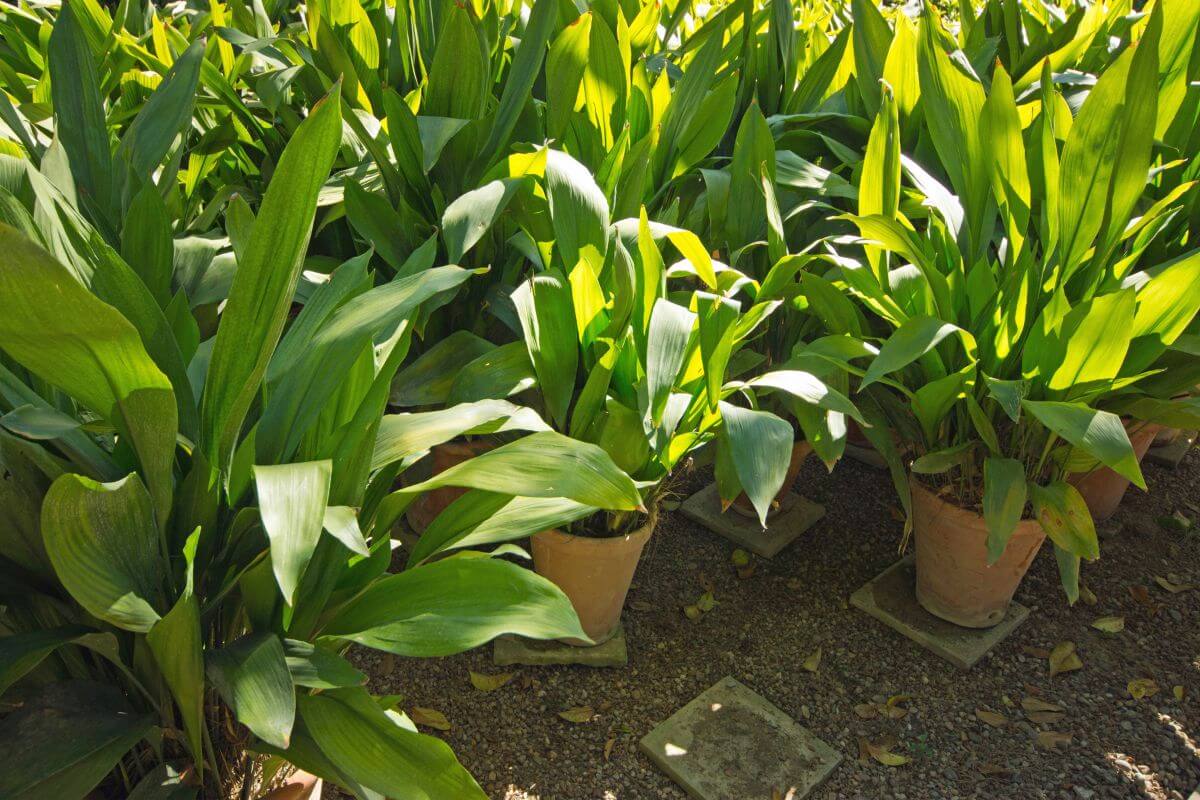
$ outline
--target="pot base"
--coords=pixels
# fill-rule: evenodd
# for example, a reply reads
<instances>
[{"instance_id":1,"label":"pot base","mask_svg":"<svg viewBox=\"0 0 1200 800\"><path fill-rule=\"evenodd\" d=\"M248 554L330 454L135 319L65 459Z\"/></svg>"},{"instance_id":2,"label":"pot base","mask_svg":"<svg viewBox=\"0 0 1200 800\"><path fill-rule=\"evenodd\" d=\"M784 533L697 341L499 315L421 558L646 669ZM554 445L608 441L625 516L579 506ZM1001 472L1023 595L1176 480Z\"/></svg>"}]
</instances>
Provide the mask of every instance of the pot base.
<instances>
[{"instance_id":1,"label":"pot base","mask_svg":"<svg viewBox=\"0 0 1200 800\"><path fill-rule=\"evenodd\" d=\"M769 527L764 530L756 517L750 518L732 512L722 513L717 485L713 483L690 497L678 509L684 516L741 547L763 558L771 558L821 519L825 513L825 508L801 496L789 493L781 499L781 511L769 517Z\"/></svg>"}]
</instances>

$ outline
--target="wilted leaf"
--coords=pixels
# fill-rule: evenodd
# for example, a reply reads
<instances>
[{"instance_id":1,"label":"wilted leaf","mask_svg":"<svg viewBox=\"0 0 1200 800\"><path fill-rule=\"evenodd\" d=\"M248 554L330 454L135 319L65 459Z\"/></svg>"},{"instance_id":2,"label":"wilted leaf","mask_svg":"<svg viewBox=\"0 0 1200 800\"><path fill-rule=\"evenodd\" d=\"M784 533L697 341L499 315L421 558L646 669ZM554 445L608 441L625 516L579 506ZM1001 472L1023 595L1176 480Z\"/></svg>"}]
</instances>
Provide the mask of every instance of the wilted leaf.
<instances>
[{"instance_id":1,"label":"wilted leaf","mask_svg":"<svg viewBox=\"0 0 1200 800\"><path fill-rule=\"evenodd\" d=\"M1046 701L1034 696L1028 696L1021 700L1021 707L1027 714L1034 713L1049 713L1064 712L1063 707Z\"/></svg>"},{"instance_id":2,"label":"wilted leaf","mask_svg":"<svg viewBox=\"0 0 1200 800\"><path fill-rule=\"evenodd\" d=\"M867 703L855 705L853 709L855 714L862 719L873 719L879 717L879 710L877 704Z\"/></svg>"},{"instance_id":3,"label":"wilted leaf","mask_svg":"<svg viewBox=\"0 0 1200 800\"><path fill-rule=\"evenodd\" d=\"M650 602L638 600L630 602L629 606L631 610L643 613L652 611L654 607Z\"/></svg>"},{"instance_id":4,"label":"wilted leaf","mask_svg":"<svg viewBox=\"0 0 1200 800\"><path fill-rule=\"evenodd\" d=\"M886 766L895 767L909 763L910 758L892 752L891 748L895 746L894 740L886 739L876 743L872 743L864 737L858 737L860 760L864 760L867 756Z\"/></svg>"},{"instance_id":5,"label":"wilted leaf","mask_svg":"<svg viewBox=\"0 0 1200 800\"><path fill-rule=\"evenodd\" d=\"M443 731L447 731L451 730L451 725L447 718L440 712L433 709L421 707L414 707L409 715L411 719L415 724Z\"/></svg>"},{"instance_id":6,"label":"wilted leaf","mask_svg":"<svg viewBox=\"0 0 1200 800\"><path fill-rule=\"evenodd\" d=\"M1178 577L1169 573L1166 578L1159 576L1155 576L1154 580L1158 585L1166 591L1173 594L1184 592L1196 588L1191 584L1180 583Z\"/></svg>"},{"instance_id":7,"label":"wilted leaf","mask_svg":"<svg viewBox=\"0 0 1200 800\"><path fill-rule=\"evenodd\" d=\"M753 576L756 572L757 564L751 563L746 566L737 568L736 572L739 579L745 580Z\"/></svg>"},{"instance_id":8,"label":"wilted leaf","mask_svg":"<svg viewBox=\"0 0 1200 800\"><path fill-rule=\"evenodd\" d=\"M693 620L697 620L703 613L697 605L687 605L683 610L688 619Z\"/></svg>"},{"instance_id":9,"label":"wilted leaf","mask_svg":"<svg viewBox=\"0 0 1200 800\"><path fill-rule=\"evenodd\" d=\"M1022 652L1029 656L1036 658L1049 658L1050 654L1049 650L1042 648L1023 645L1021 647Z\"/></svg>"},{"instance_id":10,"label":"wilted leaf","mask_svg":"<svg viewBox=\"0 0 1200 800\"><path fill-rule=\"evenodd\" d=\"M1163 529L1172 532L1181 533L1186 532L1192 528L1194 524L1190 518L1176 510L1173 514L1165 516L1160 516L1156 518L1157 524Z\"/></svg>"},{"instance_id":11,"label":"wilted leaf","mask_svg":"<svg viewBox=\"0 0 1200 800\"><path fill-rule=\"evenodd\" d=\"M606 762L610 760L612 751L617 739L611 737L606 740L603 752L604 758Z\"/></svg>"},{"instance_id":12,"label":"wilted leaf","mask_svg":"<svg viewBox=\"0 0 1200 800\"><path fill-rule=\"evenodd\" d=\"M999 728L1007 725L1009 721L1007 717L1002 714L978 708L975 712L976 717L981 721L990 726Z\"/></svg>"},{"instance_id":13,"label":"wilted leaf","mask_svg":"<svg viewBox=\"0 0 1200 800\"><path fill-rule=\"evenodd\" d=\"M514 677L514 673L503 673L492 675L483 674L472 671L468 671L472 685L478 690L482 692L491 692L507 684Z\"/></svg>"},{"instance_id":14,"label":"wilted leaf","mask_svg":"<svg viewBox=\"0 0 1200 800\"><path fill-rule=\"evenodd\" d=\"M1072 741L1072 735L1053 731L1042 731L1037 734L1036 740L1036 744L1044 749L1053 750L1057 749L1060 745L1064 746Z\"/></svg>"},{"instance_id":15,"label":"wilted leaf","mask_svg":"<svg viewBox=\"0 0 1200 800\"><path fill-rule=\"evenodd\" d=\"M815 673L819 667L822 655L821 648L818 647L815 652L811 654L803 661L802 665L805 670L811 673Z\"/></svg>"},{"instance_id":16,"label":"wilted leaf","mask_svg":"<svg viewBox=\"0 0 1200 800\"><path fill-rule=\"evenodd\" d=\"M579 707L572 707L558 712L559 717L569 722L580 724L590 722L593 716L593 709L589 706L583 706Z\"/></svg>"},{"instance_id":17,"label":"wilted leaf","mask_svg":"<svg viewBox=\"0 0 1200 800\"><path fill-rule=\"evenodd\" d=\"M751 558L748 552L740 548L734 550L731 556L731 563L736 567L745 567L750 564Z\"/></svg>"},{"instance_id":18,"label":"wilted leaf","mask_svg":"<svg viewBox=\"0 0 1200 800\"><path fill-rule=\"evenodd\" d=\"M1159 692L1159 687L1153 679L1145 678L1138 678L1130 681L1127 685L1128 692L1133 699L1138 700L1155 695Z\"/></svg>"},{"instance_id":19,"label":"wilted leaf","mask_svg":"<svg viewBox=\"0 0 1200 800\"><path fill-rule=\"evenodd\" d=\"M1059 722L1064 718L1065 714L1061 712L1043 711L1033 711L1026 714L1027 718L1032 722L1036 724L1053 724Z\"/></svg>"},{"instance_id":20,"label":"wilted leaf","mask_svg":"<svg viewBox=\"0 0 1200 800\"><path fill-rule=\"evenodd\" d=\"M1092 623L1092 627L1096 629L1107 633L1114 634L1118 633L1124 630L1125 624L1124 617L1118 616L1107 616L1098 618Z\"/></svg>"},{"instance_id":21,"label":"wilted leaf","mask_svg":"<svg viewBox=\"0 0 1200 800\"><path fill-rule=\"evenodd\" d=\"M1181 685L1175 685L1173 688L1173 694L1176 700L1181 702L1184 698L1185 694L1185 688Z\"/></svg>"},{"instance_id":22,"label":"wilted leaf","mask_svg":"<svg viewBox=\"0 0 1200 800\"><path fill-rule=\"evenodd\" d=\"M707 613L713 609L718 604L711 591L707 591L699 597L694 606L699 609L699 611Z\"/></svg>"},{"instance_id":23,"label":"wilted leaf","mask_svg":"<svg viewBox=\"0 0 1200 800\"><path fill-rule=\"evenodd\" d=\"M1067 672L1082 669L1083 665L1077 653L1073 642L1067 641L1059 644L1052 650L1048 658L1049 664L1049 672L1051 677Z\"/></svg>"},{"instance_id":24,"label":"wilted leaf","mask_svg":"<svg viewBox=\"0 0 1200 800\"><path fill-rule=\"evenodd\" d=\"M1098 600L1095 594L1085 585L1081 584L1079 588L1079 597L1086 605L1093 606L1097 604Z\"/></svg>"}]
</instances>

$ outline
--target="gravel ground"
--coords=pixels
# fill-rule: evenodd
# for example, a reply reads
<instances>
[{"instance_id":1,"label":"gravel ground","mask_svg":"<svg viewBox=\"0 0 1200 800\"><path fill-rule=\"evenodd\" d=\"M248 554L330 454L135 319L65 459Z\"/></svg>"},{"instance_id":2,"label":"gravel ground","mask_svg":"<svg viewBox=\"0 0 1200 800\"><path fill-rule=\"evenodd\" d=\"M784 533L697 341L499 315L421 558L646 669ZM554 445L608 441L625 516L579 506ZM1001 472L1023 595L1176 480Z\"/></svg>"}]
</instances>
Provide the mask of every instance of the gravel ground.
<instances>
[{"instance_id":1,"label":"gravel ground","mask_svg":"<svg viewBox=\"0 0 1200 800\"><path fill-rule=\"evenodd\" d=\"M509 684L488 694L473 689L467 670L495 675L490 647L439 661L395 659L360 650L355 656L371 676L371 691L404 694L404 707L426 706L443 712L453 727L442 735L492 798L507 800L684 798L685 794L636 750L639 737L720 678L731 674L770 700L843 754L844 762L812 798L980 798L1006 794L1016 798L1187 798L1200 779L1200 588L1172 593L1156 583L1156 576L1177 584L1200 583L1200 534L1162 530L1155 519L1177 511L1200 523L1200 452L1194 450L1176 471L1146 465L1151 496L1131 489L1117 517L1102 530L1102 559L1084 568L1084 582L1095 598L1067 607L1051 549L1045 546L1016 596L1034 612L1020 628L971 671L965 674L847 605L848 595L895 560L900 531L891 484L884 474L846 460L830 475L811 458L797 481L798 490L827 506L827 515L818 525L769 562L758 560L752 575L740 577L730 562L732 545L674 513L666 514L640 565L625 613L631 661L624 671L560 667L523 668ZM1050 678L1046 652L1065 641L1074 642L1083 668ZM1031 695L1064 708L1062 719L1038 725L1027 718L1020 703ZM910 760L895 768L859 756L862 737ZM710 585L718 605L695 622L681 612ZM862 718L864 704L883 704L899 694L908 713ZM1140 700L1131 698L1128 682L1152 678L1161 690ZM559 710L590 705L592 720L578 725L557 717ZM1090 627L1094 619L1123 616L1124 631L1111 635ZM1045 730L1068 734L1071 740L1051 749L1037 742ZM1003 713L1008 723L995 728L976 717L977 710ZM804 667L818 647L822 655L814 673Z\"/></svg>"}]
</instances>

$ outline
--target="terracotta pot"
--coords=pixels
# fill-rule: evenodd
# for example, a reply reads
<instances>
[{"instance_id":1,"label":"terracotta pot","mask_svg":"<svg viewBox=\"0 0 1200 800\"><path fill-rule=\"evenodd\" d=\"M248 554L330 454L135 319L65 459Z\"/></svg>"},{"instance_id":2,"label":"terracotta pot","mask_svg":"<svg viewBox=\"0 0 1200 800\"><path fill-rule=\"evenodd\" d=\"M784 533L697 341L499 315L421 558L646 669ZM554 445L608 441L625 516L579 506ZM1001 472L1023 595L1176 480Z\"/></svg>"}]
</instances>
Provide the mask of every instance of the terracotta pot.
<instances>
[{"instance_id":1,"label":"terracotta pot","mask_svg":"<svg viewBox=\"0 0 1200 800\"><path fill-rule=\"evenodd\" d=\"M916 594L919 604L935 616L964 627L975 628L991 627L1002 620L1017 588L1045 539L1045 533L1035 520L1026 519L1019 522L1003 554L997 562L989 566L987 559L987 526L982 515L944 501L914 480L910 480L915 543Z\"/></svg>"},{"instance_id":2,"label":"terracotta pot","mask_svg":"<svg viewBox=\"0 0 1200 800\"><path fill-rule=\"evenodd\" d=\"M1118 508L1130 484L1130 480L1108 467L1101 466L1089 472L1073 474L1067 479L1082 495L1095 521L1101 522L1111 518ZM1139 427L1134 428L1127 422L1127 429L1135 455L1139 461L1143 458L1153 442L1160 428L1158 425L1142 423Z\"/></svg>"},{"instance_id":3,"label":"terracotta pot","mask_svg":"<svg viewBox=\"0 0 1200 800\"><path fill-rule=\"evenodd\" d=\"M413 502L406 513L406 518L416 532L423 532L435 518L453 502L470 490L460 487L441 487L427 492ZM448 469L494 448L494 443L483 440L454 441L434 446L431 450L430 459L430 478Z\"/></svg>"},{"instance_id":4,"label":"terracotta pot","mask_svg":"<svg viewBox=\"0 0 1200 800\"><path fill-rule=\"evenodd\" d=\"M530 538L535 571L558 586L571 601L579 617L584 632L597 644L606 641L616 633L625 599L641 554L655 527L657 510L653 508L645 525L632 533L621 537L598 538L577 536L554 529L541 532ZM564 639L568 644L583 645L589 644L578 639Z\"/></svg>"},{"instance_id":5,"label":"terracotta pot","mask_svg":"<svg viewBox=\"0 0 1200 800\"><path fill-rule=\"evenodd\" d=\"M806 458L812 451L812 445L806 441L799 441L794 444L791 455L791 459L782 486L772 501L768 519L780 508L780 502L791 489ZM756 519L758 515L747 495L743 492L730 504L733 510L743 516Z\"/></svg>"},{"instance_id":6,"label":"terracotta pot","mask_svg":"<svg viewBox=\"0 0 1200 800\"><path fill-rule=\"evenodd\" d=\"M287 779L286 783L262 795L261 800L321 800L323 781L316 776L301 770L296 770Z\"/></svg>"}]
</instances>

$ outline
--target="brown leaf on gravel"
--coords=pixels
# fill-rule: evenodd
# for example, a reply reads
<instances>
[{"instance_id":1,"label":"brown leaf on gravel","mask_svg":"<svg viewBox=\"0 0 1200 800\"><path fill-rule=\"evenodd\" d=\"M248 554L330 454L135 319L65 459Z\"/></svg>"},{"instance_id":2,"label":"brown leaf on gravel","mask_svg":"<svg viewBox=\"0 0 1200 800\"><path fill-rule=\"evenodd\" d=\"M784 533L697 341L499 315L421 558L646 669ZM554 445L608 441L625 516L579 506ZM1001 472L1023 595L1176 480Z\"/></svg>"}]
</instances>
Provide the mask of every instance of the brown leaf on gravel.
<instances>
[{"instance_id":1,"label":"brown leaf on gravel","mask_svg":"<svg viewBox=\"0 0 1200 800\"><path fill-rule=\"evenodd\" d=\"M1021 700L1021 707L1027 714L1032 713L1058 713L1064 711L1063 707L1049 702L1034 696L1028 696Z\"/></svg>"},{"instance_id":2,"label":"brown leaf on gravel","mask_svg":"<svg viewBox=\"0 0 1200 800\"><path fill-rule=\"evenodd\" d=\"M979 772L986 776L1008 776L1012 774L1011 769L990 763L985 763L979 766Z\"/></svg>"},{"instance_id":3,"label":"brown leaf on gravel","mask_svg":"<svg viewBox=\"0 0 1200 800\"><path fill-rule=\"evenodd\" d=\"M1098 603L1098 599L1094 593L1085 585L1081 584L1079 588L1079 597L1086 605L1093 606Z\"/></svg>"},{"instance_id":4,"label":"brown leaf on gravel","mask_svg":"<svg viewBox=\"0 0 1200 800\"><path fill-rule=\"evenodd\" d=\"M705 572L701 571L696 574L696 579L699 586L707 593L711 594L714 590L714 584Z\"/></svg>"},{"instance_id":5,"label":"brown leaf on gravel","mask_svg":"<svg viewBox=\"0 0 1200 800\"><path fill-rule=\"evenodd\" d=\"M1051 651L1043 648L1030 646L1022 644L1021 649L1023 653L1029 656L1040 659L1049 657Z\"/></svg>"},{"instance_id":6,"label":"brown leaf on gravel","mask_svg":"<svg viewBox=\"0 0 1200 800\"><path fill-rule=\"evenodd\" d=\"M700 596L694 605L702 612L706 613L712 610L717 604L717 603L711 589Z\"/></svg>"},{"instance_id":7,"label":"brown leaf on gravel","mask_svg":"<svg viewBox=\"0 0 1200 800\"><path fill-rule=\"evenodd\" d=\"M903 705L911 701L911 696L904 694L898 694L889 697L885 705L880 710L883 715L891 719L896 720L904 718L908 713L908 708Z\"/></svg>"},{"instance_id":8,"label":"brown leaf on gravel","mask_svg":"<svg viewBox=\"0 0 1200 800\"><path fill-rule=\"evenodd\" d=\"M1178 576L1169 573L1167 577L1155 576L1154 579L1157 584L1166 591L1172 594L1188 591L1196 588L1194 585L1181 582Z\"/></svg>"},{"instance_id":9,"label":"brown leaf on gravel","mask_svg":"<svg viewBox=\"0 0 1200 800\"><path fill-rule=\"evenodd\" d=\"M1098 618L1091 623L1091 627L1106 633L1115 634L1124 630L1125 624L1124 617L1118 616L1107 616Z\"/></svg>"},{"instance_id":10,"label":"brown leaf on gravel","mask_svg":"<svg viewBox=\"0 0 1200 800\"><path fill-rule=\"evenodd\" d=\"M395 671L396 663L396 657L390 653L384 653L379 662L379 666L377 672L377 676L381 678L389 677Z\"/></svg>"},{"instance_id":11,"label":"brown leaf on gravel","mask_svg":"<svg viewBox=\"0 0 1200 800\"><path fill-rule=\"evenodd\" d=\"M751 563L744 567L737 568L736 573L739 579L745 580L753 576L756 573L757 563Z\"/></svg>"},{"instance_id":12,"label":"brown leaf on gravel","mask_svg":"<svg viewBox=\"0 0 1200 800\"><path fill-rule=\"evenodd\" d=\"M821 647L818 647L815 652L809 655L802 663L802 667L807 671L811 673L816 673L819 667L822 655Z\"/></svg>"},{"instance_id":13,"label":"brown leaf on gravel","mask_svg":"<svg viewBox=\"0 0 1200 800\"><path fill-rule=\"evenodd\" d=\"M1173 688L1173 695L1177 701L1183 701L1185 694L1185 688L1181 685L1175 685Z\"/></svg>"},{"instance_id":14,"label":"brown leaf on gravel","mask_svg":"<svg viewBox=\"0 0 1200 800\"><path fill-rule=\"evenodd\" d=\"M977 709L974 714L979 720L990 726L999 728L1007 725L1009 721L1003 714L981 709Z\"/></svg>"},{"instance_id":15,"label":"brown leaf on gravel","mask_svg":"<svg viewBox=\"0 0 1200 800\"><path fill-rule=\"evenodd\" d=\"M645 613L654 610L654 606L650 602L638 600L639 601L633 601L628 604L631 610L641 613Z\"/></svg>"},{"instance_id":16,"label":"brown leaf on gravel","mask_svg":"<svg viewBox=\"0 0 1200 800\"><path fill-rule=\"evenodd\" d=\"M1032 722L1036 724L1053 724L1059 722L1065 717L1065 713L1061 712L1045 711L1034 711L1026 713L1026 717Z\"/></svg>"},{"instance_id":17,"label":"brown leaf on gravel","mask_svg":"<svg viewBox=\"0 0 1200 800\"><path fill-rule=\"evenodd\" d=\"M481 692L491 692L502 687L511 681L515 673L502 673L491 675L469 671L470 680L475 689Z\"/></svg>"},{"instance_id":18,"label":"brown leaf on gravel","mask_svg":"<svg viewBox=\"0 0 1200 800\"><path fill-rule=\"evenodd\" d=\"M610 737L606 741L603 752L605 762L610 760L613 748L616 742L615 738Z\"/></svg>"},{"instance_id":19,"label":"brown leaf on gravel","mask_svg":"<svg viewBox=\"0 0 1200 800\"><path fill-rule=\"evenodd\" d=\"M572 707L558 712L558 716L566 721L578 724L586 723L591 721L593 714L593 709L589 706L581 706L579 707Z\"/></svg>"},{"instance_id":20,"label":"brown leaf on gravel","mask_svg":"<svg viewBox=\"0 0 1200 800\"><path fill-rule=\"evenodd\" d=\"M684 607L683 611L686 617L691 620L697 620L703 613L695 604Z\"/></svg>"},{"instance_id":21,"label":"brown leaf on gravel","mask_svg":"<svg viewBox=\"0 0 1200 800\"><path fill-rule=\"evenodd\" d=\"M409 715L414 724L431 728L443 731L451 731L451 725L445 715L434 709L422 707L414 707Z\"/></svg>"},{"instance_id":22,"label":"brown leaf on gravel","mask_svg":"<svg viewBox=\"0 0 1200 800\"><path fill-rule=\"evenodd\" d=\"M750 554L745 550L738 548L733 551L730 558L731 562L734 566L739 568L748 566L751 562Z\"/></svg>"},{"instance_id":23,"label":"brown leaf on gravel","mask_svg":"<svg viewBox=\"0 0 1200 800\"><path fill-rule=\"evenodd\" d=\"M873 719L879 717L879 708L876 704L868 703L855 705L853 709L855 714L862 719Z\"/></svg>"},{"instance_id":24,"label":"brown leaf on gravel","mask_svg":"<svg viewBox=\"0 0 1200 800\"><path fill-rule=\"evenodd\" d=\"M1064 746L1070 743L1072 739L1072 735L1054 731L1047 730L1038 733L1036 739L1037 746L1050 750L1056 750L1060 745Z\"/></svg>"},{"instance_id":25,"label":"brown leaf on gravel","mask_svg":"<svg viewBox=\"0 0 1200 800\"><path fill-rule=\"evenodd\" d=\"M866 737L858 737L860 761L866 761L868 757L886 766L897 767L909 763L910 758L890 751L895 747L895 740L889 737L872 744Z\"/></svg>"},{"instance_id":26,"label":"brown leaf on gravel","mask_svg":"<svg viewBox=\"0 0 1200 800\"><path fill-rule=\"evenodd\" d=\"M1144 586L1140 585L1133 585L1128 588L1133 600L1141 605L1145 606L1150 612L1152 616L1157 614L1163 606L1151 599L1148 589Z\"/></svg>"},{"instance_id":27,"label":"brown leaf on gravel","mask_svg":"<svg viewBox=\"0 0 1200 800\"><path fill-rule=\"evenodd\" d=\"M1083 664L1077 653L1073 642L1065 641L1055 646L1048 657L1049 667L1049 673L1051 677L1067 672L1082 669Z\"/></svg>"},{"instance_id":28,"label":"brown leaf on gravel","mask_svg":"<svg viewBox=\"0 0 1200 800\"><path fill-rule=\"evenodd\" d=\"M1159 687L1154 679L1146 678L1139 678L1128 681L1127 689L1131 697L1136 700L1140 700L1146 697L1152 696L1158 693Z\"/></svg>"}]
</instances>

